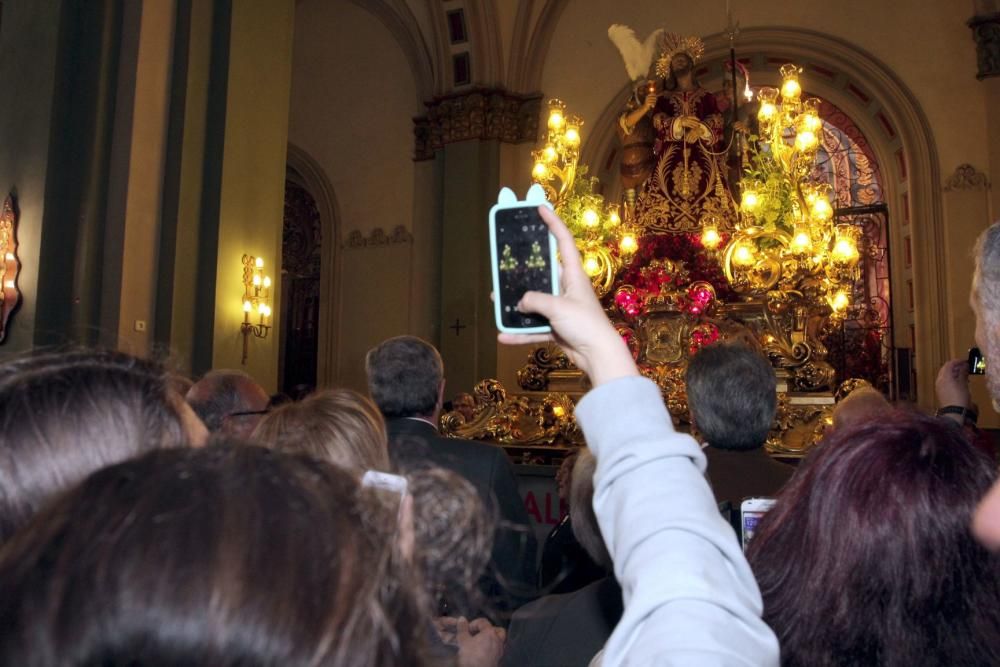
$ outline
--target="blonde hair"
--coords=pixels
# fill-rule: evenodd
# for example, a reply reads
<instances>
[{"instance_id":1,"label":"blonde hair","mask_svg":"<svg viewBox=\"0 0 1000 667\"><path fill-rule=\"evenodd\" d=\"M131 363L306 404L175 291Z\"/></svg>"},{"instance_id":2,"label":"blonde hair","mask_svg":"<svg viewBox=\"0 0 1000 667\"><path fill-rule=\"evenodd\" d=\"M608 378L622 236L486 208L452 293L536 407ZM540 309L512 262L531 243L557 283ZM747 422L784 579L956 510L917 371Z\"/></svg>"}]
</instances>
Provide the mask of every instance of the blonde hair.
<instances>
[{"instance_id":1,"label":"blonde hair","mask_svg":"<svg viewBox=\"0 0 1000 667\"><path fill-rule=\"evenodd\" d=\"M265 447L284 452L302 453L356 471L389 469L386 426L378 409L370 399L350 389L338 388L319 391L298 402L282 405L264 417L254 432L253 439Z\"/></svg>"}]
</instances>

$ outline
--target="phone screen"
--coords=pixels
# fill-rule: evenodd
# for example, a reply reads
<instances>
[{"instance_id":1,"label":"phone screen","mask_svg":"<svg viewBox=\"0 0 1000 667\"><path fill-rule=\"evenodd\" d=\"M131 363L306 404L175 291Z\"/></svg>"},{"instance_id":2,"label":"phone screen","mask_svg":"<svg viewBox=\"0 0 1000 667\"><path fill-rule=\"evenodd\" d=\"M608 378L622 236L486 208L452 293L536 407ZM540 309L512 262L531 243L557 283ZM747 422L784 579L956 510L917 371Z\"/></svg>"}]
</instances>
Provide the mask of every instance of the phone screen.
<instances>
[{"instance_id":1,"label":"phone screen","mask_svg":"<svg viewBox=\"0 0 1000 667\"><path fill-rule=\"evenodd\" d=\"M741 506L741 541L743 549L745 550L756 531L761 520L774 503L774 499L756 498L744 501Z\"/></svg>"},{"instance_id":2,"label":"phone screen","mask_svg":"<svg viewBox=\"0 0 1000 667\"><path fill-rule=\"evenodd\" d=\"M986 374L986 360L978 347L974 347L969 350L968 359L968 370L969 374L978 375Z\"/></svg>"},{"instance_id":3,"label":"phone screen","mask_svg":"<svg viewBox=\"0 0 1000 667\"><path fill-rule=\"evenodd\" d=\"M500 209L495 214L495 235L499 283L498 288L499 294L501 319L504 326L512 328L530 328L548 325L548 320L541 315L517 312L516 306L525 292L530 290L553 293L552 270L550 255L549 230L539 215L536 207Z\"/></svg>"},{"instance_id":4,"label":"phone screen","mask_svg":"<svg viewBox=\"0 0 1000 667\"><path fill-rule=\"evenodd\" d=\"M757 525L766 512L761 511L759 512L744 512L742 515L742 539L744 550L756 531Z\"/></svg>"}]
</instances>

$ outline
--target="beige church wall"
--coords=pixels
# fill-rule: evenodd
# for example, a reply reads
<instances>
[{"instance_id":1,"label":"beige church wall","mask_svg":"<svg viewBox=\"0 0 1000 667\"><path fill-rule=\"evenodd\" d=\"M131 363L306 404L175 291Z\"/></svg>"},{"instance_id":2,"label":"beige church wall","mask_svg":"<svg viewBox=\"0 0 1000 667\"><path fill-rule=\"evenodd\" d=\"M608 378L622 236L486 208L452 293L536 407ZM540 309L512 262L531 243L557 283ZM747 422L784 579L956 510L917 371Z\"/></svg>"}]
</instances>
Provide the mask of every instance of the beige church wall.
<instances>
[{"instance_id":1,"label":"beige church wall","mask_svg":"<svg viewBox=\"0 0 1000 667\"><path fill-rule=\"evenodd\" d=\"M986 175L966 165L949 175L945 185L944 200L945 215L949 223L948 232L945 236L945 247L941 250L946 253L949 266L957 269L949 272L942 288L946 290L951 346L949 351L951 358L965 358L969 347L974 346L975 318L969 299L972 281L971 268L974 263L972 249L966 239L975 239L988 224L990 209L989 192ZM972 377L969 382L973 400L981 409L979 425L986 428L1000 428L1000 414L988 408L991 404L984 377Z\"/></svg>"},{"instance_id":2,"label":"beige church wall","mask_svg":"<svg viewBox=\"0 0 1000 667\"><path fill-rule=\"evenodd\" d=\"M339 318L342 324L337 363L338 373L335 385L352 388L367 394L367 385L364 362L367 351L386 338L410 333L408 308L405 297L410 270L410 256L412 244L408 234L402 234L394 238L375 235L366 238L357 236L342 247L340 263L343 275L359 276L350 286L344 281Z\"/></svg>"},{"instance_id":3,"label":"beige church wall","mask_svg":"<svg viewBox=\"0 0 1000 667\"><path fill-rule=\"evenodd\" d=\"M251 337L247 364L241 367L242 343L242 255L247 254L263 258L266 271L275 282L272 292L274 313L279 312L280 276L278 272L281 248L290 81L291 77L294 0L242 0L233 4L226 122L220 207L213 363L214 368L243 368L269 391L276 391L280 332L273 330L266 340Z\"/></svg>"},{"instance_id":4,"label":"beige church wall","mask_svg":"<svg viewBox=\"0 0 1000 667\"><path fill-rule=\"evenodd\" d=\"M433 309L437 287L427 270L411 277L411 247L394 254L352 250L346 243L353 231L368 239L376 229L388 236L400 225L411 237L418 226L420 234L412 249L425 261L434 261L436 252L428 235L432 232L435 200L426 189L434 184L433 166L419 169L413 161L413 118L423 111L410 65L398 41L376 14L354 3L304 0L296 5L292 87L289 123L289 141L319 163L333 188L338 206L338 253L343 254L334 280L344 312L333 335L336 359L336 383L363 389L363 353L386 336L411 332L430 337L437 319L421 313L409 327L410 303ZM377 295L377 307L358 304L358 295ZM416 197L415 183L422 189Z\"/></svg>"},{"instance_id":5,"label":"beige church wall","mask_svg":"<svg viewBox=\"0 0 1000 667\"><path fill-rule=\"evenodd\" d=\"M11 97L0 118L0 196L5 197L11 190L16 192L21 215L17 233L21 266L18 282L22 297L21 305L9 322L9 329L0 350L1 357L30 349L33 345L39 257L51 131L50 127L55 78L57 42L60 26L60 10L55 3L39 3L23 0L3 4L3 31L0 35L0 81ZM31 58L13 56L31 52Z\"/></svg>"}]
</instances>

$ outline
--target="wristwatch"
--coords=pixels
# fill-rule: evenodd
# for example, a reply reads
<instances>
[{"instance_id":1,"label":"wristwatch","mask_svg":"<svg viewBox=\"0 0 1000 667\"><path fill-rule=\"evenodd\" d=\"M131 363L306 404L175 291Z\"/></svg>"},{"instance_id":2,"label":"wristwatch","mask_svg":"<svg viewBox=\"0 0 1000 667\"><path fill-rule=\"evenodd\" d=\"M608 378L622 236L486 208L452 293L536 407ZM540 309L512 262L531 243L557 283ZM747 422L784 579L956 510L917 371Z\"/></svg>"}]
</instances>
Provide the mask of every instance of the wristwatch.
<instances>
[{"instance_id":1,"label":"wristwatch","mask_svg":"<svg viewBox=\"0 0 1000 667\"><path fill-rule=\"evenodd\" d=\"M956 414L961 416L964 422L969 422L973 425L977 424L978 416L976 411L970 407L954 405L949 405L939 408L936 413L936 416L941 416L951 414Z\"/></svg>"}]
</instances>

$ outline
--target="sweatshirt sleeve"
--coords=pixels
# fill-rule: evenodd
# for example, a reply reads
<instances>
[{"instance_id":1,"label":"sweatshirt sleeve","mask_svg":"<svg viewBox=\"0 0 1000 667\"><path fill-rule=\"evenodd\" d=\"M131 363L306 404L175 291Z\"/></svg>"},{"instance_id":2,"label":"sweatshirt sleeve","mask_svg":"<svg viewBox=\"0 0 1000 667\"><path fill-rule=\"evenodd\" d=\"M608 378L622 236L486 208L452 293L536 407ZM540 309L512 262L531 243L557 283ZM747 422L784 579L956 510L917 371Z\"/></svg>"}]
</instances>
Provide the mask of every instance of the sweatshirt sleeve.
<instances>
[{"instance_id":1,"label":"sweatshirt sleeve","mask_svg":"<svg viewBox=\"0 0 1000 667\"><path fill-rule=\"evenodd\" d=\"M598 462L595 478L594 508L623 590L625 613L604 648L603 667L622 665L779 665L779 647L773 632L761 619L762 601L755 579L730 526L721 516L704 475L705 457L692 437L675 432L657 386L645 377L626 377L601 386L588 393L576 407L576 417Z\"/></svg>"}]
</instances>

